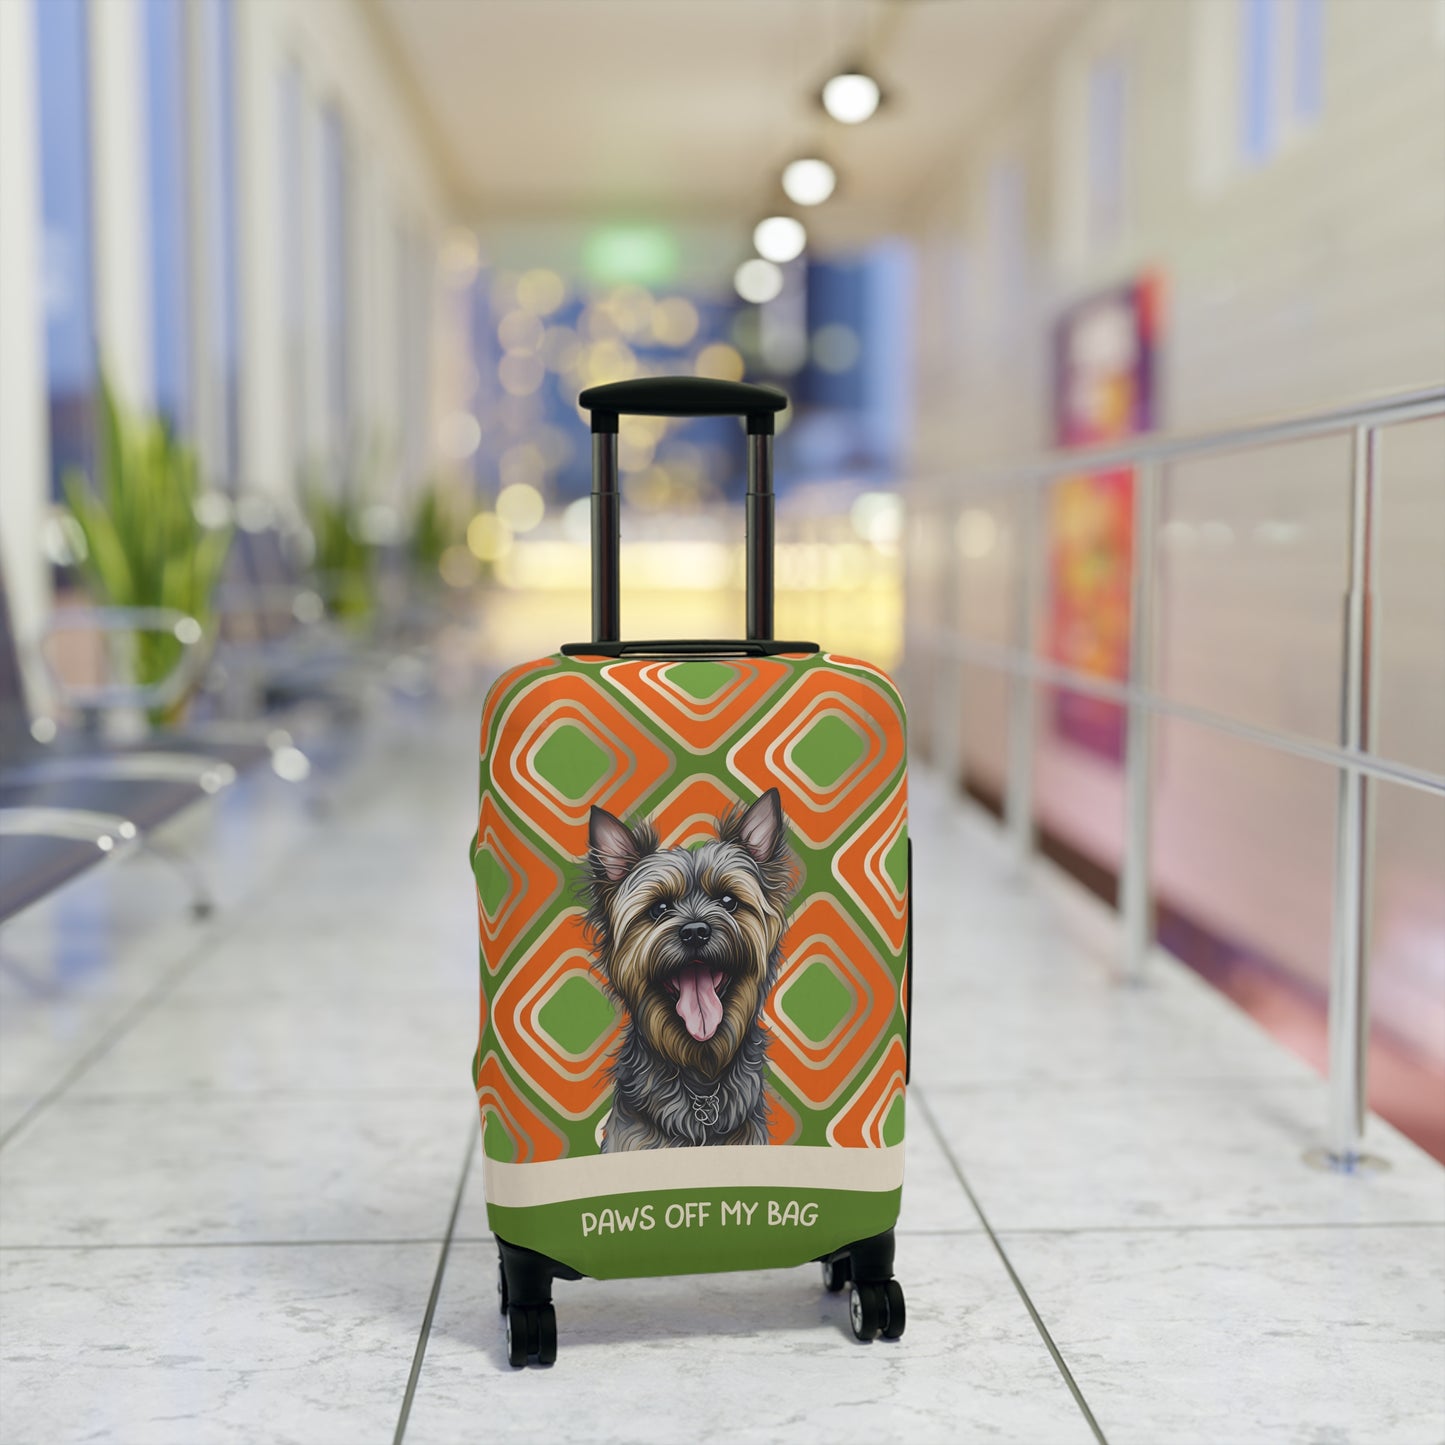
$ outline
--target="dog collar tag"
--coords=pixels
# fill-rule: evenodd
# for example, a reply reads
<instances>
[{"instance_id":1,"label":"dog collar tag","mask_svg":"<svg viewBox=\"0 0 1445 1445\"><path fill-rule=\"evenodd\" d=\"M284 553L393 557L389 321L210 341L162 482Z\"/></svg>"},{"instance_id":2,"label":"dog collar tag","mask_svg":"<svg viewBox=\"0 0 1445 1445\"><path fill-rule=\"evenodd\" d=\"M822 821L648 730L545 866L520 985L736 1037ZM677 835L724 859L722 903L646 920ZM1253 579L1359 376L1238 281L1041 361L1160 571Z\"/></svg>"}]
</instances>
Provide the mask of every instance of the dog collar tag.
<instances>
[{"instance_id":1,"label":"dog collar tag","mask_svg":"<svg viewBox=\"0 0 1445 1445\"><path fill-rule=\"evenodd\" d=\"M706 1128L716 1124L720 1116L720 1088L707 1095L697 1095L688 1090L693 1114L695 1121Z\"/></svg>"}]
</instances>

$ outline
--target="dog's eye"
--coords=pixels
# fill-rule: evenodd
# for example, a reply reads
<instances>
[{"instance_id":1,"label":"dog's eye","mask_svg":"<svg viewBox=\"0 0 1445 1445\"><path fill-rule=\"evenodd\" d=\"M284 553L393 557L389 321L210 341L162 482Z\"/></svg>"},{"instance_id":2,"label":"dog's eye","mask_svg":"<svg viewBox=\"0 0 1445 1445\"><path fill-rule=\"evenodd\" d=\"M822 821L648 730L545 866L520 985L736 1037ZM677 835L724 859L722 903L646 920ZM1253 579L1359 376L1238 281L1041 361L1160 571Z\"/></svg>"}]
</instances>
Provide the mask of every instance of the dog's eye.
<instances>
[{"instance_id":1,"label":"dog's eye","mask_svg":"<svg viewBox=\"0 0 1445 1445\"><path fill-rule=\"evenodd\" d=\"M647 915L649 919L656 921L662 918L671 908L671 904L665 900L660 900L652 905L648 910Z\"/></svg>"},{"instance_id":2,"label":"dog's eye","mask_svg":"<svg viewBox=\"0 0 1445 1445\"><path fill-rule=\"evenodd\" d=\"M738 900L732 894L728 893L721 896L718 901L723 908L730 913L736 911L738 904Z\"/></svg>"}]
</instances>

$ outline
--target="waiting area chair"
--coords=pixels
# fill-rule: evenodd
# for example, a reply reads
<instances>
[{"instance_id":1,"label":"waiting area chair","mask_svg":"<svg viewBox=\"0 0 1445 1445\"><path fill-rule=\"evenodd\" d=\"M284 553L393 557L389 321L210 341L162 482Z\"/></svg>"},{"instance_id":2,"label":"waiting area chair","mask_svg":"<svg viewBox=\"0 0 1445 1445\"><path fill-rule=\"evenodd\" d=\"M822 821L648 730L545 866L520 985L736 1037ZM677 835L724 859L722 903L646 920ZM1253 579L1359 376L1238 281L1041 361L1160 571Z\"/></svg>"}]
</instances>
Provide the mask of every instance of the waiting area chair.
<instances>
[{"instance_id":1,"label":"waiting area chair","mask_svg":"<svg viewBox=\"0 0 1445 1445\"><path fill-rule=\"evenodd\" d=\"M109 743L90 730L59 730L51 720L32 717L3 581L0 576L0 922L132 844L144 845L179 869L190 885L193 911L209 912L210 897L195 867L155 845L149 834L192 804L229 786L242 773L276 757L270 744L187 736L184 732L166 736L164 742ZM96 609L89 625L133 631L169 627L186 648L194 629L183 626L189 619L157 609ZM165 705L173 688L188 685L188 677L153 688L98 688L87 700L93 718L116 706Z\"/></svg>"}]
</instances>

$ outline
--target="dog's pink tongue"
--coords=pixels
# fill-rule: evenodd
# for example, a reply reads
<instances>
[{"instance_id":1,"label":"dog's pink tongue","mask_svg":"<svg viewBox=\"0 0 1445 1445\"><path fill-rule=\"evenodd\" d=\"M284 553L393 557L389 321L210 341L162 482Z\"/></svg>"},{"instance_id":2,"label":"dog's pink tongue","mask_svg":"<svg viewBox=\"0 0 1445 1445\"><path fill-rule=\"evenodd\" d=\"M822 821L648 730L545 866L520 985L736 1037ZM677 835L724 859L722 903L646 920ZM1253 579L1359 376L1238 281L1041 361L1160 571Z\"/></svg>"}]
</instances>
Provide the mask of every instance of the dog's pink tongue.
<instances>
[{"instance_id":1,"label":"dog's pink tongue","mask_svg":"<svg viewBox=\"0 0 1445 1445\"><path fill-rule=\"evenodd\" d=\"M723 1007L717 992L717 985L722 976L720 971L713 971L699 962L684 966L675 977L679 992L676 1008L691 1036L699 1042L711 1039L722 1019Z\"/></svg>"}]
</instances>

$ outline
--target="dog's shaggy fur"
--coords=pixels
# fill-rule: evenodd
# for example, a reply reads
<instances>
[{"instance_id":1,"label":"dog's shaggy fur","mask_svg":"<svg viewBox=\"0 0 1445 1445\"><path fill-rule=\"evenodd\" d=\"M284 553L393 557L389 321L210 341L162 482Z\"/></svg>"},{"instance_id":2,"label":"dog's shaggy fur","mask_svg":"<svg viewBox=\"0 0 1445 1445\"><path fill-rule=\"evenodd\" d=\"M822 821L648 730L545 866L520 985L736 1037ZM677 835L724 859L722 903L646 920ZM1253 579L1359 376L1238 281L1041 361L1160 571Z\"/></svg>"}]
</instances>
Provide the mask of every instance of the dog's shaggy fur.
<instances>
[{"instance_id":1,"label":"dog's shaggy fur","mask_svg":"<svg viewBox=\"0 0 1445 1445\"><path fill-rule=\"evenodd\" d=\"M762 1009L777 976L789 903L796 886L796 863L787 845L779 795L773 788L748 808L737 807L716 821L717 836L694 848L662 849L649 822L627 825L601 808L591 809L587 866L588 927L600 971L625 1013L621 1043L612 1060L613 1106L604 1132L603 1152L678 1146L767 1143L768 1135L764 1074L768 1037L761 1025Z\"/></svg>"}]
</instances>

